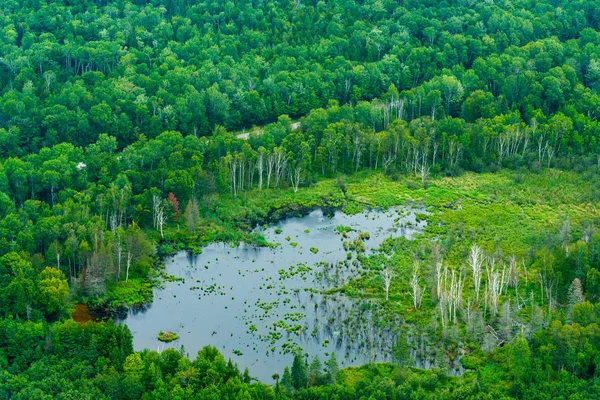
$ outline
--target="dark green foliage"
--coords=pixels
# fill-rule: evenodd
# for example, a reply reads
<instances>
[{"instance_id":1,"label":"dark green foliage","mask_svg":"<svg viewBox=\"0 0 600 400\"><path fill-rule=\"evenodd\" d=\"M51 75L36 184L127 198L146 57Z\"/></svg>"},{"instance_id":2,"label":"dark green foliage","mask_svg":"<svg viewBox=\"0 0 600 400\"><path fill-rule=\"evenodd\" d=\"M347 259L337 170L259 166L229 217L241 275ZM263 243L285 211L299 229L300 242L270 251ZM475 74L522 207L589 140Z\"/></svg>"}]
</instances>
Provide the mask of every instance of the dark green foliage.
<instances>
[{"instance_id":1,"label":"dark green foliage","mask_svg":"<svg viewBox=\"0 0 600 400\"><path fill-rule=\"evenodd\" d=\"M308 373L308 386L317 386L323 384L323 377L322 379L323 374L321 361L319 359L316 355L311 363L310 362Z\"/></svg>"},{"instance_id":2,"label":"dark green foliage","mask_svg":"<svg viewBox=\"0 0 600 400\"><path fill-rule=\"evenodd\" d=\"M292 387L297 390L307 387L307 366L305 360L304 354L297 352L294 356L293 363L291 369L291 377Z\"/></svg>"},{"instance_id":3,"label":"dark green foliage","mask_svg":"<svg viewBox=\"0 0 600 400\"><path fill-rule=\"evenodd\" d=\"M460 337L464 365L474 369L459 382L438 371L418 372L405 368L412 363L409 334L399 335L392 357L398 366L383 364L340 371L334 352L324 364L296 353L291 369L284 370L276 392L261 384L251 384L250 371L242 373L214 348L205 347L192 362L177 351L132 353L130 332L121 325L65 322L70 300L110 308L149 301L157 247L161 256L186 247L198 252L201 245L214 240L269 245L261 235L248 233L254 225L305 212L318 205L355 212L370 201L359 195L353 178L386 174L418 196L430 189L442 207L463 206L444 202L447 188L435 184L440 177L511 169L517 171L508 181L523 190L504 199L508 218L539 220L546 231L554 218L524 210L537 199L531 173L543 176L549 168L573 170L581 183L578 202L562 201L565 206L599 203L600 108L600 2L591 0L422 1L261 1L121 0L3 0L0 9L0 309L0 397L21 399L70 398L84 399L249 398L389 398L500 399L506 396L529 398L597 398L600 353L597 322L600 293L600 239L591 220L577 227L566 215L546 239L526 237L530 271L528 286L520 293L514 286L505 292L498 317L476 307L465 324L448 327L434 343L442 365L449 350L457 358ZM430 230L449 249L472 239L459 212L456 220L418 214L417 221L433 219ZM482 216L477 228L493 246L501 235L486 225L494 222ZM324 178L333 179L318 196L304 195L299 188L310 187ZM410 196L385 192L376 205L394 205ZM362 254L366 232L346 246ZM479 199L482 193L466 184L462 198ZM423 249L411 248L406 253L418 258ZM367 188L377 192L383 180ZM490 333L488 322L500 329Z\"/></svg>"}]
</instances>

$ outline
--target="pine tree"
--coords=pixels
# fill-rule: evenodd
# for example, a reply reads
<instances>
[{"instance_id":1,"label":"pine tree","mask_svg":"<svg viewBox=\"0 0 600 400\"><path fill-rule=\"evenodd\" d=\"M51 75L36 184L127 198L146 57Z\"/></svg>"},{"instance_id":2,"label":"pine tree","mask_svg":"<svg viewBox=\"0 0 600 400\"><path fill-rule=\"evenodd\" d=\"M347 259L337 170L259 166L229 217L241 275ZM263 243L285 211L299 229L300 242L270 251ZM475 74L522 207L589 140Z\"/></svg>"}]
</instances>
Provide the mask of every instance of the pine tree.
<instances>
[{"instance_id":1,"label":"pine tree","mask_svg":"<svg viewBox=\"0 0 600 400\"><path fill-rule=\"evenodd\" d=\"M398 339L396 344L393 349L393 356L394 360L398 365L403 366L408 366L410 362L410 349L406 335L403 333L401 333Z\"/></svg>"},{"instance_id":2,"label":"pine tree","mask_svg":"<svg viewBox=\"0 0 600 400\"><path fill-rule=\"evenodd\" d=\"M325 362L327 369L327 382L332 385L335 385L337 381L337 376L339 371L339 367L336 356L334 352L333 351L330 355L329 360Z\"/></svg>"},{"instance_id":3,"label":"pine tree","mask_svg":"<svg viewBox=\"0 0 600 400\"><path fill-rule=\"evenodd\" d=\"M530 380L531 368L531 351L529 345L522 335L520 335L510 349L510 370L516 382L524 382Z\"/></svg>"},{"instance_id":4,"label":"pine tree","mask_svg":"<svg viewBox=\"0 0 600 400\"><path fill-rule=\"evenodd\" d=\"M275 388L275 394L277 399L281 398L280 397L281 387L280 389L279 379L280 377L278 373L274 373L272 376L272 379L276 381Z\"/></svg>"},{"instance_id":5,"label":"pine tree","mask_svg":"<svg viewBox=\"0 0 600 400\"><path fill-rule=\"evenodd\" d=\"M281 379L281 385L283 389L289 392L293 390L292 380L292 376L291 376L289 367L286 366L284 369L283 375Z\"/></svg>"},{"instance_id":6,"label":"pine tree","mask_svg":"<svg viewBox=\"0 0 600 400\"><path fill-rule=\"evenodd\" d=\"M309 375L308 382L309 386L316 386L322 384L322 365L318 357L319 356L315 356L309 367Z\"/></svg>"},{"instance_id":7,"label":"pine tree","mask_svg":"<svg viewBox=\"0 0 600 400\"><path fill-rule=\"evenodd\" d=\"M301 352L297 352L294 357L291 370L292 386L297 390L306 387L307 380L307 376L306 365L303 359L304 358Z\"/></svg>"},{"instance_id":8,"label":"pine tree","mask_svg":"<svg viewBox=\"0 0 600 400\"><path fill-rule=\"evenodd\" d=\"M585 299L583 293L582 285L579 278L575 278L572 283L569 289L568 294L568 302L570 309L576 304L582 303Z\"/></svg>"}]
</instances>

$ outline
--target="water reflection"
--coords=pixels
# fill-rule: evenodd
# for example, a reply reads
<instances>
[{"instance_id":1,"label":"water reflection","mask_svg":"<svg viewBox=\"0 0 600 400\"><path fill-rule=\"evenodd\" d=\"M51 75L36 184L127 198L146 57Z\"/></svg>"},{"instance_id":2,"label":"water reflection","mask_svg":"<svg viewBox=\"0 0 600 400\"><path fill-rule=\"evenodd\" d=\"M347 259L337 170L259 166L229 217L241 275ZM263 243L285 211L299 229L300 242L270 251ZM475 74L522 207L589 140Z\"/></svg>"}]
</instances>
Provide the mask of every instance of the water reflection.
<instances>
[{"instance_id":1,"label":"water reflection","mask_svg":"<svg viewBox=\"0 0 600 400\"><path fill-rule=\"evenodd\" d=\"M270 382L272 374L291 364L293 350L299 345L311 358L318 354L322 361L334 350L342 366L389 360L392 346L396 342L402 322L393 316L387 315L376 302L351 299L339 293L323 295L324 291L341 286L362 271L356 255L343 247L359 237L360 232L369 232L370 238L362 241L367 253L376 248L389 236L411 237L422 230L424 223L416 220L415 213L424 210L413 208L396 208L387 210L374 210L351 216L338 212L329 217L317 210L302 218L291 218L270 226L256 228L271 242L281 243L277 248L258 248L242 244L236 247L217 242L204 248L202 254L179 253L166 262L166 273L177 279L164 281L161 289L155 290L153 303L141 309L131 310L124 320L133 332L135 350L183 346L193 359L197 351L206 345L216 346L226 358L230 357L242 368L249 367L252 374L264 382ZM172 330L180 336L179 340L165 345L157 340L158 331Z\"/></svg>"}]
</instances>

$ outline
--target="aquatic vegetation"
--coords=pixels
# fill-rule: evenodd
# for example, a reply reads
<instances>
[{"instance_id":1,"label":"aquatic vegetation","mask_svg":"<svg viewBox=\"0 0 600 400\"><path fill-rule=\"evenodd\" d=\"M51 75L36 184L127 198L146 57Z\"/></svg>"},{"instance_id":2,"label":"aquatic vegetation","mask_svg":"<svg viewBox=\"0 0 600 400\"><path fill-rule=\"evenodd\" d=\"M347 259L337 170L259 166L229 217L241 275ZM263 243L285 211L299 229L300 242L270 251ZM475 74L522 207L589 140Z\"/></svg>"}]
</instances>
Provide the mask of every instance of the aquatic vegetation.
<instances>
[{"instance_id":1,"label":"aquatic vegetation","mask_svg":"<svg viewBox=\"0 0 600 400\"><path fill-rule=\"evenodd\" d=\"M163 342L171 342L178 339L179 337L180 336L176 333L171 331L160 331L157 337L158 339L159 340Z\"/></svg>"}]
</instances>

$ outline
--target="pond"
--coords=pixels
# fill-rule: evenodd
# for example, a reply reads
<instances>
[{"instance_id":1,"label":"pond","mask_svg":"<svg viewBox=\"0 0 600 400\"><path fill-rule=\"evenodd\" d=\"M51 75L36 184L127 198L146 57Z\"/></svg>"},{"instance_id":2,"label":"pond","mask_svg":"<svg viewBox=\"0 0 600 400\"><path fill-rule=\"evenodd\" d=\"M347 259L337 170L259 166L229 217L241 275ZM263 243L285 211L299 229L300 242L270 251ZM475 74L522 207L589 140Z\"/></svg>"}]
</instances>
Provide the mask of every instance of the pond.
<instances>
[{"instance_id":1,"label":"pond","mask_svg":"<svg viewBox=\"0 0 600 400\"><path fill-rule=\"evenodd\" d=\"M160 351L168 347L179 349L182 345L192 359L204 345L216 346L228 358L232 358L242 370L247 366L253 376L269 384L274 372L282 373L285 366L291 365L294 350L299 347L312 358L317 354L323 363L330 351L335 351L340 366L359 365L369 361L388 361L394 339L393 332L399 321L381 321L376 304L349 298L338 292L322 294L329 289L340 287L351 278L360 274L361 268L352 249L360 242L364 244L366 255L390 236L403 236L410 238L423 229L425 221L417 221L416 214L424 209L406 207L383 210L371 210L355 215L348 215L338 212L328 216L318 209L301 218L290 218L269 226L256 228L269 242L281 244L274 248L260 248L244 245L235 246L217 243L204 247L199 255L181 252L166 261L166 278L155 291L153 303L140 310L130 310L124 321L133 333L135 350L147 348ZM172 343L161 343L157 338L159 331L174 331L180 338Z\"/></svg>"}]
</instances>

